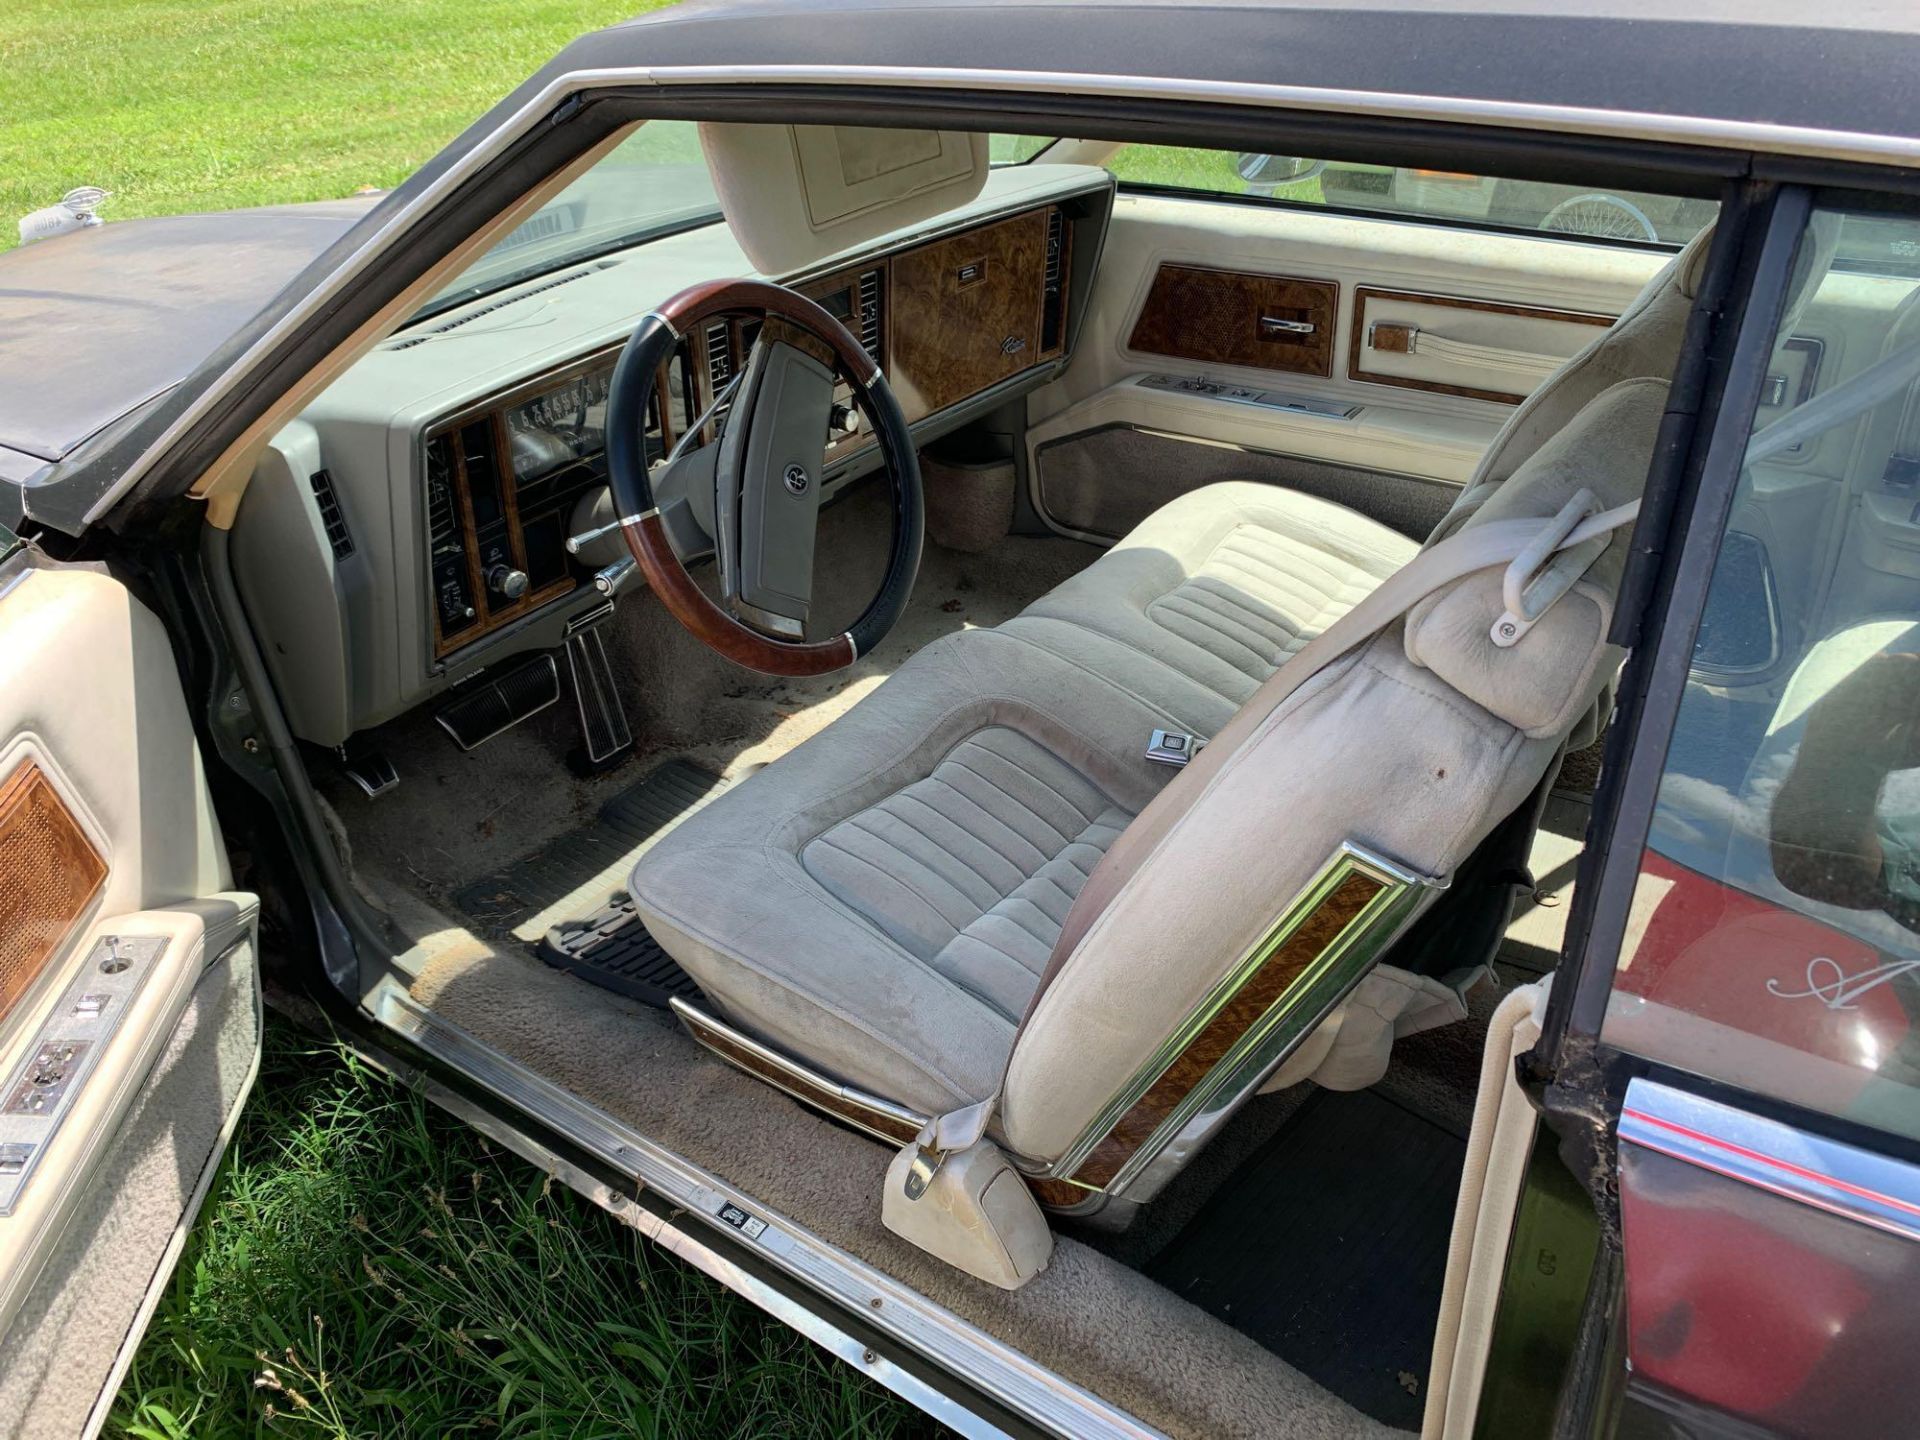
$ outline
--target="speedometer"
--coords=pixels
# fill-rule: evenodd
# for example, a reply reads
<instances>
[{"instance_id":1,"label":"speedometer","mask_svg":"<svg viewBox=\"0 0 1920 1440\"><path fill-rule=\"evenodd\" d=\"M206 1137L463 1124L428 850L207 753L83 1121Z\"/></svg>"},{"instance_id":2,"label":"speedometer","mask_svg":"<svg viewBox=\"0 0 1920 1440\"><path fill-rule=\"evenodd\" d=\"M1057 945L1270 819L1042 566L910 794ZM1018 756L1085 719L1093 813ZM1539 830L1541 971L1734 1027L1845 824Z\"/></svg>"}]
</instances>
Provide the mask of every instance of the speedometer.
<instances>
[{"instance_id":1,"label":"speedometer","mask_svg":"<svg viewBox=\"0 0 1920 1440\"><path fill-rule=\"evenodd\" d=\"M514 438L514 466L517 479L523 484L542 477L567 464L597 456L604 449L604 408L610 389L611 369L598 369L563 382L509 410L505 419Z\"/></svg>"}]
</instances>

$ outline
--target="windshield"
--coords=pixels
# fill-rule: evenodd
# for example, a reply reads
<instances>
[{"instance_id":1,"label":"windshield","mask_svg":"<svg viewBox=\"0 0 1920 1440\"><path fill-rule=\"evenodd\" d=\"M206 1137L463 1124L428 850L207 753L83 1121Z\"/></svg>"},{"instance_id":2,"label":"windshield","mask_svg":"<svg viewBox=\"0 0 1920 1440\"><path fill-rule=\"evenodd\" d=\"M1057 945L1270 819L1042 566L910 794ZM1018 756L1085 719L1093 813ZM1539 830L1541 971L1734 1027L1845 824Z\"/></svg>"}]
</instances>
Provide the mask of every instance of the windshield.
<instances>
[{"instance_id":1,"label":"windshield","mask_svg":"<svg viewBox=\"0 0 1920 1440\"><path fill-rule=\"evenodd\" d=\"M700 149L695 122L664 120L647 122L488 251L453 283L435 295L414 318L419 319L520 281L658 236L719 220L721 209Z\"/></svg>"}]
</instances>

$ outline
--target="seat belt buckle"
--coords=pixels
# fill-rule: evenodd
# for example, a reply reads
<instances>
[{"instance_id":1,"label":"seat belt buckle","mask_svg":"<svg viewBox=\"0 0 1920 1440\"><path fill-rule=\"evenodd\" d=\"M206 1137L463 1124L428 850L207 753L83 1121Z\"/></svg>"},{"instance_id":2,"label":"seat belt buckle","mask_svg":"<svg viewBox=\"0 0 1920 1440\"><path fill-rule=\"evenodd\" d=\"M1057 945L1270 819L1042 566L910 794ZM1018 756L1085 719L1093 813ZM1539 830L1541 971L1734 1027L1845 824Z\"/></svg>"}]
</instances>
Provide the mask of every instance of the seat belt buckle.
<instances>
[{"instance_id":1,"label":"seat belt buckle","mask_svg":"<svg viewBox=\"0 0 1920 1440\"><path fill-rule=\"evenodd\" d=\"M1156 728L1151 732L1149 743L1144 752L1145 760L1178 768L1187 765L1207 742L1189 733Z\"/></svg>"}]
</instances>

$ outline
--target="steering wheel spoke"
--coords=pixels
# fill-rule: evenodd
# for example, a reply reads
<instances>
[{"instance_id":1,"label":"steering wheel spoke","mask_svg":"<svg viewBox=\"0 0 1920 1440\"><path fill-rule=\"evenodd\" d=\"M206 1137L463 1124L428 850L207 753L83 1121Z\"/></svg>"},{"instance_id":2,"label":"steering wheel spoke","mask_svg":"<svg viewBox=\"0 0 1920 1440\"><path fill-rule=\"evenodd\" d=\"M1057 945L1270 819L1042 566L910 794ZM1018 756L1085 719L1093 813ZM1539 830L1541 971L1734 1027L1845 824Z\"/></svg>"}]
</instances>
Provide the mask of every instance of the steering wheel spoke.
<instances>
[{"instance_id":1,"label":"steering wheel spoke","mask_svg":"<svg viewBox=\"0 0 1920 1440\"><path fill-rule=\"evenodd\" d=\"M789 323L769 317L752 346L724 433L717 444L715 527L722 596L736 618L779 640L802 639L810 610L822 472L835 380L831 353Z\"/></svg>"},{"instance_id":2,"label":"steering wheel spoke","mask_svg":"<svg viewBox=\"0 0 1920 1440\"><path fill-rule=\"evenodd\" d=\"M799 676L841 668L878 643L903 611L917 573L923 540L922 481L905 419L877 367L844 327L816 304L783 287L757 281L725 281L685 290L641 322L616 367L608 408L608 466L618 514L636 517L624 527L628 545L655 594L690 632L721 654L763 673ZM846 634L807 641L826 442L834 420L836 382L844 379L873 426L894 501L893 543L886 575L872 602ZM648 471L644 449L644 406L653 375L685 334L719 313L759 313L761 322L741 372L688 430L691 438L724 410L715 441L694 449L684 439L658 471ZM718 602L688 576L686 565L711 553L718 563Z\"/></svg>"}]
</instances>

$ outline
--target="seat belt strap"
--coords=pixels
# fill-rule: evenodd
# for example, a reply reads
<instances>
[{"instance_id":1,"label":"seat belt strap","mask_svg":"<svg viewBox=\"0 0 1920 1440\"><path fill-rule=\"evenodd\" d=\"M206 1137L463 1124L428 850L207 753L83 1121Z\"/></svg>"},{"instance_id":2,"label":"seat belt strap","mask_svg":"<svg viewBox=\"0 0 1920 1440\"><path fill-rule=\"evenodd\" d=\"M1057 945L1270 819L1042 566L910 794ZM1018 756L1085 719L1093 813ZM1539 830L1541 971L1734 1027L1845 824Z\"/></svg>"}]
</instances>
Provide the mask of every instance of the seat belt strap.
<instances>
[{"instance_id":1,"label":"seat belt strap","mask_svg":"<svg viewBox=\"0 0 1920 1440\"><path fill-rule=\"evenodd\" d=\"M1631 524L1641 509L1638 499L1566 527L1561 517L1498 520L1462 529L1420 552L1284 664L1117 837L1078 894L1013 1037L998 1085L988 1098L931 1119L914 1143L937 1156L968 1148L982 1138L997 1111L1014 1051L1048 989L1096 920L1187 813L1194 809L1289 699L1320 672L1398 620L1429 595L1475 572L1506 566L1538 545L1544 535L1560 532L1543 560Z\"/></svg>"}]
</instances>

